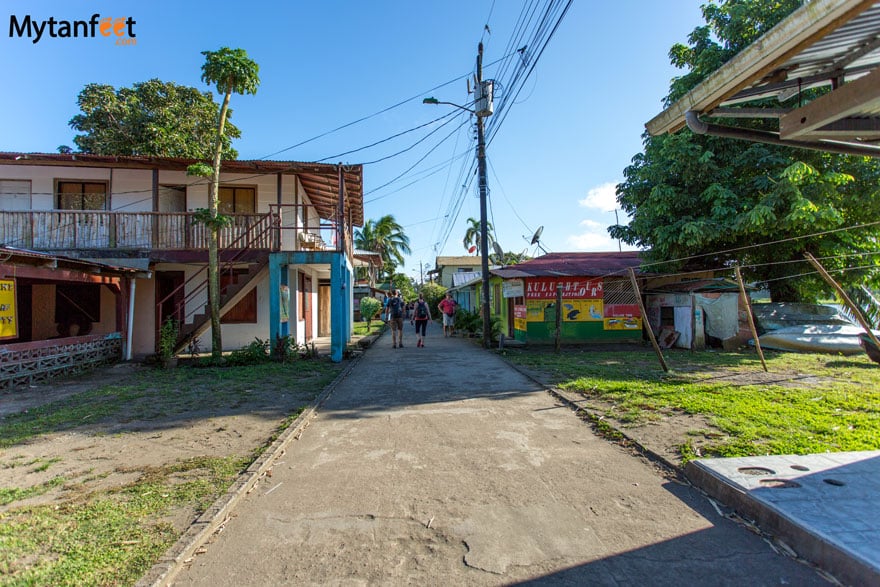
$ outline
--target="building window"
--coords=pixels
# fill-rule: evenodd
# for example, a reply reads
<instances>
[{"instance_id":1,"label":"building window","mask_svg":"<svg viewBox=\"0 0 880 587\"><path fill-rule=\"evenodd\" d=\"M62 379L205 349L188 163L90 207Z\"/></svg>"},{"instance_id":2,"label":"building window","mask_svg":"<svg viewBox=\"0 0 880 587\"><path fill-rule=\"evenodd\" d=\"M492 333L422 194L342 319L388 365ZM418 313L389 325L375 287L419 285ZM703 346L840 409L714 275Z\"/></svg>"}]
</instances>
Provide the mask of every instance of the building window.
<instances>
[{"instance_id":1,"label":"building window","mask_svg":"<svg viewBox=\"0 0 880 587\"><path fill-rule=\"evenodd\" d=\"M62 210L106 210L108 186L107 182L81 181L65 181L57 181L56 198L56 208Z\"/></svg>"},{"instance_id":2,"label":"building window","mask_svg":"<svg viewBox=\"0 0 880 587\"><path fill-rule=\"evenodd\" d=\"M31 182L28 180L0 180L0 208L4 211L26 211L31 209Z\"/></svg>"},{"instance_id":3,"label":"building window","mask_svg":"<svg viewBox=\"0 0 880 587\"><path fill-rule=\"evenodd\" d=\"M158 211L169 213L179 213L186 212L186 186L169 186L163 185L159 186Z\"/></svg>"},{"instance_id":4,"label":"building window","mask_svg":"<svg viewBox=\"0 0 880 587\"><path fill-rule=\"evenodd\" d=\"M493 284L494 314L500 316L502 312L502 297L501 284L495 283L497 284Z\"/></svg>"},{"instance_id":5,"label":"building window","mask_svg":"<svg viewBox=\"0 0 880 587\"><path fill-rule=\"evenodd\" d=\"M232 308L225 313L221 319L221 323L227 324L242 323L257 323L257 288L254 287ZM247 273L247 269L236 269L231 273L225 270L221 275L221 292L228 286L236 282L235 278Z\"/></svg>"},{"instance_id":6,"label":"building window","mask_svg":"<svg viewBox=\"0 0 880 587\"><path fill-rule=\"evenodd\" d=\"M219 207L218 209L221 214L254 214L256 207L256 189L252 187L239 187L221 186L219 189Z\"/></svg>"}]
</instances>

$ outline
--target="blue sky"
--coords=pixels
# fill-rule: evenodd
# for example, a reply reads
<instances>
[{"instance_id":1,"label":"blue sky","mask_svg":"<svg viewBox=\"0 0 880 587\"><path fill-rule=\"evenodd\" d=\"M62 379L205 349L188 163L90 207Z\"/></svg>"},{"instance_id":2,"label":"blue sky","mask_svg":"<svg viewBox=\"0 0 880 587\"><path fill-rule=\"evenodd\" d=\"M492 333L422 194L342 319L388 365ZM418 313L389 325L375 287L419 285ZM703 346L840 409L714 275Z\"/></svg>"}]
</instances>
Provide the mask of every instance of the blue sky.
<instances>
[{"instance_id":1,"label":"blue sky","mask_svg":"<svg viewBox=\"0 0 880 587\"><path fill-rule=\"evenodd\" d=\"M419 263L433 263L435 255L467 255L461 241L470 217L479 218L479 200L473 162L473 127L465 112L445 105L422 105L424 96L465 105L469 102L465 78L474 73L478 42L484 41L484 79L497 79L496 104L508 92L502 118L496 115L488 151L489 219L504 250L541 254L526 240L543 225L542 245L550 252L618 250L605 228L615 222L614 188L634 155L641 151L644 123L659 112L671 78L681 73L669 65L668 49L702 23L698 0L575 1L538 59L538 46L528 46L523 60L516 51L537 28L537 15L523 27L522 12L542 13L547 1L481 0L426 2L357 1L270 2L174 1L139 2L8 0L3 3L4 34L0 38L8 85L0 97L0 151L54 152L59 144L74 145L67 121L77 113L76 96L86 83L107 83L121 88L152 77L209 90L200 80L203 51L226 46L243 48L260 65L261 85L255 96L232 96L233 121L243 132L236 144L240 158L364 163L366 218L393 214L410 236L413 252L402 271L417 277ZM93 15L134 18L135 45L117 46L109 38L43 38L39 41L9 36L10 15L38 20L85 20ZM424 127L367 149L349 152L420 126ZM314 140L307 140L367 116L367 120ZM522 77L534 66L524 84L513 83L516 72Z\"/></svg>"}]
</instances>

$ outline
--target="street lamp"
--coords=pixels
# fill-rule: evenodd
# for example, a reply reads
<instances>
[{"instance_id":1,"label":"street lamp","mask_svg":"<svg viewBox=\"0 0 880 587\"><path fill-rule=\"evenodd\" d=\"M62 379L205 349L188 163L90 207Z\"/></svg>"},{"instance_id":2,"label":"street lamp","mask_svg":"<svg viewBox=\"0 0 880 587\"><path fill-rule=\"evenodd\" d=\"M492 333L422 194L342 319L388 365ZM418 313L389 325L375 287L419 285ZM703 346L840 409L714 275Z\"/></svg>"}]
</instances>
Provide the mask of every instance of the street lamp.
<instances>
[{"instance_id":1,"label":"street lamp","mask_svg":"<svg viewBox=\"0 0 880 587\"><path fill-rule=\"evenodd\" d=\"M493 80L482 80L482 64L483 46L481 42L478 47L476 84L474 89L475 95L474 110L454 103L443 101L430 97L423 100L423 104L446 104L469 112L477 116L477 132L478 138L477 153L478 173L480 200L480 237L482 280L481 310L483 323L483 346L488 349L491 344L491 327L490 312L488 250L487 219L487 198L488 194L485 149L484 118L492 114L493 110Z\"/></svg>"}]
</instances>

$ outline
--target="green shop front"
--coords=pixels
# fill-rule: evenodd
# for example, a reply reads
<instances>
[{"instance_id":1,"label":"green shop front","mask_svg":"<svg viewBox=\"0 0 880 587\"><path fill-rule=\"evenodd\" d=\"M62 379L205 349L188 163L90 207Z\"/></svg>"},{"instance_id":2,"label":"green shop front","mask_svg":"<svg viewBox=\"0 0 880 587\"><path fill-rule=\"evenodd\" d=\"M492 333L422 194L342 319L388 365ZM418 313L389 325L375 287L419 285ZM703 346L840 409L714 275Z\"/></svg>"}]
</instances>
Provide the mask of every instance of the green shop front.
<instances>
[{"instance_id":1,"label":"green shop front","mask_svg":"<svg viewBox=\"0 0 880 587\"><path fill-rule=\"evenodd\" d=\"M642 339L642 316L635 291L626 271L640 263L637 253L571 253L546 255L513 267L493 270L493 274L503 279L502 292L506 302L508 333L517 340L535 344L554 344L556 339L557 314L560 314L560 341L566 344L589 343L639 343Z\"/></svg>"}]
</instances>

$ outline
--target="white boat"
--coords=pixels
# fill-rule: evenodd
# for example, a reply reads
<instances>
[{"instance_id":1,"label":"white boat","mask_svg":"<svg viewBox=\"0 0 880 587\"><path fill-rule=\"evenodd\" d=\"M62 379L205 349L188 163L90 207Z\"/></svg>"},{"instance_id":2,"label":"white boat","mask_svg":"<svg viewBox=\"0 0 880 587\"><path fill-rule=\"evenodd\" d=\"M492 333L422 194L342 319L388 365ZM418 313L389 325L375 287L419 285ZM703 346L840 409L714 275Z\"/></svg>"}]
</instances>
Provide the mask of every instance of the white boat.
<instances>
[{"instance_id":1,"label":"white boat","mask_svg":"<svg viewBox=\"0 0 880 587\"><path fill-rule=\"evenodd\" d=\"M805 324L775 329L758 337L762 348L780 350L803 352L828 353L850 355L860 354L865 352L860 343L860 334L864 333L864 329L859 326L848 324ZM754 345L754 340L750 340L749 344ZM880 330L874 333L880 336Z\"/></svg>"}]
</instances>

